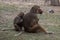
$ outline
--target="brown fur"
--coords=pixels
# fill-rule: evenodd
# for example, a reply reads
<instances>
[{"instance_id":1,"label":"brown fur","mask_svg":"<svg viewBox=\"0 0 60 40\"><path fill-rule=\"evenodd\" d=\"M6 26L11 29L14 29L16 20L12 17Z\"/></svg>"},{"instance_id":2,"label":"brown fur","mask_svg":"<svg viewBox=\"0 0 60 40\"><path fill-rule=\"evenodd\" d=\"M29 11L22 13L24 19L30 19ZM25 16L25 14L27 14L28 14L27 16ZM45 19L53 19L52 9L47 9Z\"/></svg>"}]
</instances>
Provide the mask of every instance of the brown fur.
<instances>
[{"instance_id":1,"label":"brown fur","mask_svg":"<svg viewBox=\"0 0 60 40\"><path fill-rule=\"evenodd\" d=\"M42 14L43 11L39 8L41 7L37 5L35 5L31 8L30 12L25 15L23 19L24 19L24 28L26 32L30 32L34 33L40 31L45 32L46 34L46 32L38 23L39 19L37 18L37 14Z\"/></svg>"},{"instance_id":2,"label":"brown fur","mask_svg":"<svg viewBox=\"0 0 60 40\"><path fill-rule=\"evenodd\" d=\"M23 18L24 14L25 13L21 12L14 18L14 26L16 31L21 31L22 30L23 22Z\"/></svg>"}]
</instances>

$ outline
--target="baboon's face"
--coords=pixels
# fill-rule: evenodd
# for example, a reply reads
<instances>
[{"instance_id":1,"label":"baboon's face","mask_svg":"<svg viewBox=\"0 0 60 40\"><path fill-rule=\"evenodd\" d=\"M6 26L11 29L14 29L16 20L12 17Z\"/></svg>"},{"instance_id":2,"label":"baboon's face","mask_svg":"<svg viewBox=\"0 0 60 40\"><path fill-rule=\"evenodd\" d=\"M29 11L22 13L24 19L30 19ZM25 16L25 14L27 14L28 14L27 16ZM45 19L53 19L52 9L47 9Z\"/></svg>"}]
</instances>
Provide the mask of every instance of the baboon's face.
<instances>
[{"instance_id":1,"label":"baboon's face","mask_svg":"<svg viewBox=\"0 0 60 40\"><path fill-rule=\"evenodd\" d=\"M38 14L42 14L44 12L39 8L38 7L37 12Z\"/></svg>"},{"instance_id":2,"label":"baboon's face","mask_svg":"<svg viewBox=\"0 0 60 40\"><path fill-rule=\"evenodd\" d=\"M40 6L36 5L35 5L31 8L30 12L35 13L42 14L43 12L40 8Z\"/></svg>"}]
</instances>

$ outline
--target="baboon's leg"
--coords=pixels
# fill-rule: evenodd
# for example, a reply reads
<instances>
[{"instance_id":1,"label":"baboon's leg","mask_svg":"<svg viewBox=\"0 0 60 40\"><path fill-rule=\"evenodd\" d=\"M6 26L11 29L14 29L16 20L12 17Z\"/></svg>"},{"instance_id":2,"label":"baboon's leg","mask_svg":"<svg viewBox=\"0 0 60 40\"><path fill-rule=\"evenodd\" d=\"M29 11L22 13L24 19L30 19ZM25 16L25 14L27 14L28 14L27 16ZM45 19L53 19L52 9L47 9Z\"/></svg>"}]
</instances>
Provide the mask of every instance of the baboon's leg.
<instances>
[{"instance_id":1,"label":"baboon's leg","mask_svg":"<svg viewBox=\"0 0 60 40\"><path fill-rule=\"evenodd\" d=\"M39 27L36 25L32 26L30 29L29 27L29 32L35 33L38 32Z\"/></svg>"},{"instance_id":2,"label":"baboon's leg","mask_svg":"<svg viewBox=\"0 0 60 40\"><path fill-rule=\"evenodd\" d=\"M16 32L17 31L21 31L22 29L22 27L21 27L16 24L14 25L15 27Z\"/></svg>"},{"instance_id":3,"label":"baboon's leg","mask_svg":"<svg viewBox=\"0 0 60 40\"><path fill-rule=\"evenodd\" d=\"M38 24L38 25L40 32L43 32L47 34L53 34L53 32L50 32L46 30L41 26Z\"/></svg>"},{"instance_id":4,"label":"baboon's leg","mask_svg":"<svg viewBox=\"0 0 60 40\"><path fill-rule=\"evenodd\" d=\"M34 32L32 33L39 32L43 32L47 34L51 34L51 32L47 32L47 30L46 30L38 24L34 25L34 26L30 28L29 32Z\"/></svg>"},{"instance_id":5,"label":"baboon's leg","mask_svg":"<svg viewBox=\"0 0 60 40\"><path fill-rule=\"evenodd\" d=\"M40 32L42 32L47 33L47 32L43 27L38 24L38 25Z\"/></svg>"}]
</instances>

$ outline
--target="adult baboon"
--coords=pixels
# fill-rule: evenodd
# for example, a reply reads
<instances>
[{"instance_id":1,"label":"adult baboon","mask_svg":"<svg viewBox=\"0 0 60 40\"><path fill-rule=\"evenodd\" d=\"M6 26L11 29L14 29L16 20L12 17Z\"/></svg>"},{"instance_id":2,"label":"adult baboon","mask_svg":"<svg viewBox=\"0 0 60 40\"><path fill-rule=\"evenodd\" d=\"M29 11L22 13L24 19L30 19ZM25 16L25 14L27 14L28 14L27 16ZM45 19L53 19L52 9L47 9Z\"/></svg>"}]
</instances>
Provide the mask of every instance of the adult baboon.
<instances>
[{"instance_id":1,"label":"adult baboon","mask_svg":"<svg viewBox=\"0 0 60 40\"><path fill-rule=\"evenodd\" d=\"M15 23L13 23L16 31L21 31L22 30L23 22L23 18L24 14L25 13L21 12L15 17L14 22Z\"/></svg>"},{"instance_id":2,"label":"adult baboon","mask_svg":"<svg viewBox=\"0 0 60 40\"><path fill-rule=\"evenodd\" d=\"M39 19L37 18L37 14L42 14L43 12L40 8L40 6L36 5L34 5L31 9L29 13L28 11L28 13L24 15L23 20L24 18L24 28L25 32L35 33L38 32L42 32L47 33L47 31L38 24Z\"/></svg>"}]
</instances>

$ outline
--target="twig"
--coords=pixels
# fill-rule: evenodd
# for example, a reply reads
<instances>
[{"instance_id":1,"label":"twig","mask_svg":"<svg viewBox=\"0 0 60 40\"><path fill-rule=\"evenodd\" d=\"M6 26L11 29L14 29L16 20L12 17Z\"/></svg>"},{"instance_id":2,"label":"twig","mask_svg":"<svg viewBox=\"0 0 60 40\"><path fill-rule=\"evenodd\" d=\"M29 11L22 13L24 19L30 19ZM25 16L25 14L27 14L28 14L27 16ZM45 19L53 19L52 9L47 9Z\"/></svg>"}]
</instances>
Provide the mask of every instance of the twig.
<instances>
[{"instance_id":1,"label":"twig","mask_svg":"<svg viewBox=\"0 0 60 40\"><path fill-rule=\"evenodd\" d=\"M23 31L19 32L19 33L14 35L14 36L18 36L22 34L24 31Z\"/></svg>"},{"instance_id":2,"label":"twig","mask_svg":"<svg viewBox=\"0 0 60 40\"><path fill-rule=\"evenodd\" d=\"M12 28L3 28L0 30L4 31L14 29Z\"/></svg>"}]
</instances>

